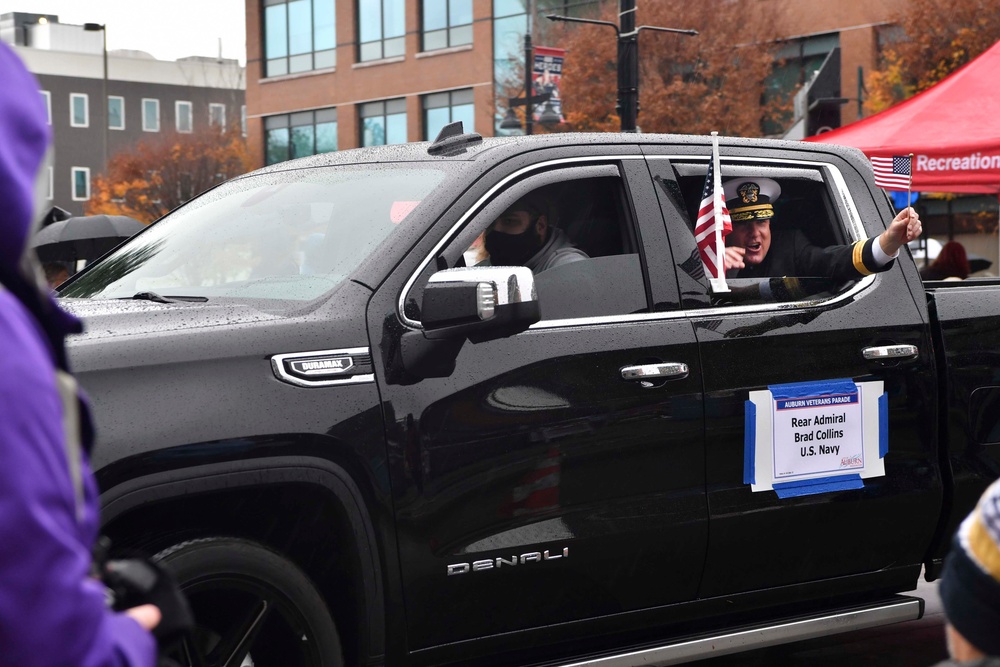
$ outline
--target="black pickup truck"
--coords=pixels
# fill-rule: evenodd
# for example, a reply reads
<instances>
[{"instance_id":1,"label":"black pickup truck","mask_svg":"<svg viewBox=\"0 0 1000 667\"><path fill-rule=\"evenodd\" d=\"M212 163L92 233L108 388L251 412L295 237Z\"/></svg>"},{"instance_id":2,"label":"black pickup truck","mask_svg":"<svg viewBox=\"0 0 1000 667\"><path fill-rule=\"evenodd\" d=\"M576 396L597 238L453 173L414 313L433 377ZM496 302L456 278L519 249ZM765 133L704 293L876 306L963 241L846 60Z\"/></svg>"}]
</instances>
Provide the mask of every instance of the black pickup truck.
<instances>
[{"instance_id":1,"label":"black pickup truck","mask_svg":"<svg viewBox=\"0 0 1000 667\"><path fill-rule=\"evenodd\" d=\"M888 271L844 282L813 275L730 282L728 293L708 287L692 230L712 151L709 137L605 134L493 139L454 133L434 142L345 151L275 165L222 184L166 216L63 285L61 303L86 321L86 333L71 340L71 359L94 408L99 435L94 464L102 491L104 528L119 553L153 553L173 567L192 600L199 624L198 647L213 665L660 665L920 617L923 602L906 596L922 575L937 577L951 533L986 485L1000 475L1000 282L922 283L907 249ZM721 177L768 177L782 184L772 225L798 229L815 245L845 244L880 234L894 214L861 152L830 145L722 138ZM530 194L587 259L539 273L483 263L482 234L509 205Z\"/></svg>"}]
</instances>

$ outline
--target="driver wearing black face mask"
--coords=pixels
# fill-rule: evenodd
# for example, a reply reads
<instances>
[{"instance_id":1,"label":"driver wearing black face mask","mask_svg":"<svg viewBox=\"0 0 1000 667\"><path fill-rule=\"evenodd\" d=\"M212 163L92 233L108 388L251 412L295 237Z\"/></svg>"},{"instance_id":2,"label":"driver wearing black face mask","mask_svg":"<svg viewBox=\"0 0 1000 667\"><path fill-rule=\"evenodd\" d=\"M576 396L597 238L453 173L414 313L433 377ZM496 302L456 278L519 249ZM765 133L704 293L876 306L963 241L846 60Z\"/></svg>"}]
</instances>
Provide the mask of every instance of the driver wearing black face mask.
<instances>
[{"instance_id":1,"label":"driver wearing black face mask","mask_svg":"<svg viewBox=\"0 0 1000 667\"><path fill-rule=\"evenodd\" d=\"M525 266L537 274L554 267L589 258L587 254L574 246L563 231L548 224L547 218L534 203L523 198L502 213L487 230L485 237L485 247L490 256L490 263L494 266Z\"/></svg>"}]
</instances>

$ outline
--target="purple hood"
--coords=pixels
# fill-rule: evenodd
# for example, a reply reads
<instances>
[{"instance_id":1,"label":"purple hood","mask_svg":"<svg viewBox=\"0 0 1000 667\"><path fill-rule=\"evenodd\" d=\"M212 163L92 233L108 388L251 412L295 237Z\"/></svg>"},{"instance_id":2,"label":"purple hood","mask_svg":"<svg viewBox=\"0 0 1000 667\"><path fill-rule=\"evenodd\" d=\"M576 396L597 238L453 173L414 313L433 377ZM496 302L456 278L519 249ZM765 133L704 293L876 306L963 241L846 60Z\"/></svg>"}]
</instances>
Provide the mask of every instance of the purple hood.
<instances>
[{"instance_id":1,"label":"purple hood","mask_svg":"<svg viewBox=\"0 0 1000 667\"><path fill-rule=\"evenodd\" d=\"M0 126L0 201L5 203L0 209L0 236L4 241L0 246L0 268L6 272L16 271L26 247L34 223L42 212L35 210L35 187L50 141L50 129L45 121L47 114L37 80L25 68L20 60L6 44L0 44L0 113L4 121Z\"/></svg>"}]
</instances>

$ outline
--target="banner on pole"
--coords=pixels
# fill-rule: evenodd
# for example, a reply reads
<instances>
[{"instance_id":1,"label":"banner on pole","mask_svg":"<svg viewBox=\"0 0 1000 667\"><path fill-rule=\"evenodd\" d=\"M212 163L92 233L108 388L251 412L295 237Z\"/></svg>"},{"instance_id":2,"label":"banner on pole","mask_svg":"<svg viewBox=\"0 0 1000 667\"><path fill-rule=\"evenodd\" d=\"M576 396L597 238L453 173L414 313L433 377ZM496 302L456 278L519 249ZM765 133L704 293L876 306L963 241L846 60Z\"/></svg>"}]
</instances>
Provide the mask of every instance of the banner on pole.
<instances>
[{"instance_id":1,"label":"banner on pole","mask_svg":"<svg viewBox=\"0 0 1000 667\"><path fill-rule=\"evenodd\" d=\"M533 79L533 95L547 93L551 95L550 101L553 109L559 116L561 122L565 122L562 112L560 86L563 69L565 50L556 48L539 46L534 48ZM546 103L535 105L533 112L535 121L538 121Z\"/></svg>"}]
</instances>

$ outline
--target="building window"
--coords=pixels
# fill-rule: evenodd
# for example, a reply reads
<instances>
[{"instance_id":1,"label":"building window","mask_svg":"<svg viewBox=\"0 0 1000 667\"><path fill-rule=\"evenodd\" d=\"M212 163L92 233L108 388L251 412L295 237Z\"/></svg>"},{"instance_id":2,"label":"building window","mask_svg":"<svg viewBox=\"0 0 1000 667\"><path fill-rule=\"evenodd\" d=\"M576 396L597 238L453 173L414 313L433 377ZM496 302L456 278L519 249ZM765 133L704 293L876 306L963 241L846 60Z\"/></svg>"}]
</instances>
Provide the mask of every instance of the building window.
<instances>
[{"instance_id":1,"label":"building window","mask_svg":"<svg viewBox=\"0 0 1000 667\"><path fill-rule=\"evenodd\" d=\"M425 140L433 140L444 126L451 122L462 121L465 132L474 132L474 115L473 90L469 88L460 90L427 95L423 96L423 123Z\"/></svg>"},{"instance_id":2,"label":"building window","mask_svg":"<svg viewBox=\"0 0 1000 667\"><path fill-rule=\"evenodd\" d=\"M407 119L405 98L384 101L367 103L360 106L361 127L362 133L361 142L363 146L370 146L403 143L407 142Z\"/></svg>"},{"instance_id":3,"label":"building window","mask_svg":"<svg viewBox=\"0 0 1000 667\"><path fill-rule=\"evenodd\" d=\"M72 167L72 199L75 201L86 201L90 199L90 168L84 167Z\"/></svg>"},{"instance_id":4,"label":"building window","mask_svg":"<svg viewBox=\"0 0 1000 667\"><path fill-rule=\"evenodd\" d=\"M44 91L40 91L45 103L47 116L47 122L50 126L52 123L51 98L51 92L42 90Z\"/></svg>"},{"instance_id":5,"label":"building window","mask_svg":"<svg viewBox=\"0 0 1000 667\"><path fill-rule=\"evenodd\" d=\"M142 121L143 131L150 132L159 132L160 128L160 107L158 99L143 98L142 103Z\"/></svg>"},{"instance_id":6,"label":"building window","mask_svg":"<svg viewBox=\"0 0 1000 667\"><path fill-rule=\"evenodd\" d=\"M218 103L209 103L209 121L210 125L217 126L225 128L226 124L226 118L225 105Z\"/></svg>"},{"instance_id":7,"label":"building window","mask_svg":"<svg viewBox=\"0 0 1000 667\"><path fill-rule=\"evenodd\" d=\"M191 102L187 101L175 101L176 129L178 133L191 133L193 130L193 107Z\"/></svg>"},{"instance_id":8,"label":"building window","mask_svg":"<svg viewBox=\"0 0 1000 667\"><path fill-rule=\"evenodd\" d=\"M180 172L177 185L178 199L182 202L187 202L194 197L192 174L188 172Z\"/></svg>"},{"instance_id":9,"label":"building window","mask_svg":"<svg viewBox=\"0 0 1000 667\"><path fill-rule=\"evenodd\" d=\"M240 123L242 136L246 137L247 133L247 126L246 105L241 105Z\"/></svg>"},{"instance_id":10,"label":"building window","mask_svg":"<svg viewBox=\"0 0 1000 667\"><path fill-rule=\"evenodd\" d=\"M359 48L359 61L369 61L400 56L405 54L405 0L358 0Z\"/></svg>"},{"instance_id":11,"label":"building window","mask_svg":"<svg viewBox=\"0 0 1000 667\"><path fill-rule=\"evenodd\" d=\"M323 153L337 151L337 109L331 108L268 117L264 119L266 142L265 152L266 164L272 164L291 159Z\"/></svg>"},{"instance_id":12,"label":"building window","mask_svg":"<svg viewBox=\"0 0 1000 667\"><path fill-rule=\"evenodd\" d=\"M107 101L108 107L108 129L121 130L125 130L125 111L124 113L125 103L124 98L120 96L109 96Z\"/></svg>"},{"instance_id":13,"label":"building window","mask_svg":"<svg viewBox=\"0 0 1000 667\"><path fill-rule=\"evenodd\" d=\"M472 0L424 0L422 8L422 50L427 51L473 43L472 11Z\"/></svg>"},{"instance_id":14,"label":"building window","mask_svg":"<svg viewBox=\"0 0 1000 667\"><path fill-rule=\"evenodd\" d=\"M318 69L336 67L336 41L335 0L264 0L265 76L270 77Z\"/></svg>"},{"instance_id":15,"label":"building window","mask_svg":"<svg viewBox=\"0 0 1000 667\"><path fill-rule=\"evenodd\" d=\"M72 127L88 127L89 123L88 94L71 93L70 96L70 123Z\"/></svg>"}]
</instances>

